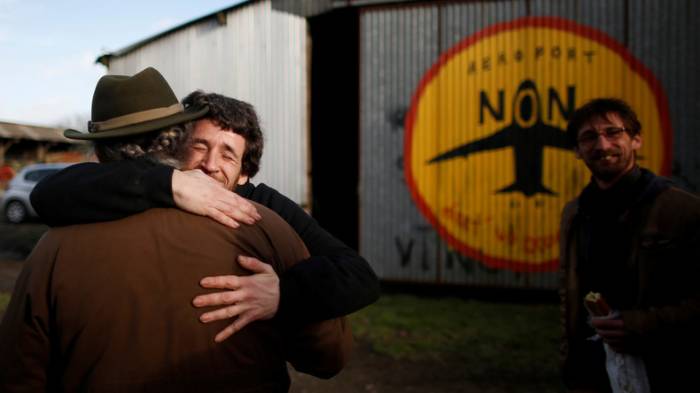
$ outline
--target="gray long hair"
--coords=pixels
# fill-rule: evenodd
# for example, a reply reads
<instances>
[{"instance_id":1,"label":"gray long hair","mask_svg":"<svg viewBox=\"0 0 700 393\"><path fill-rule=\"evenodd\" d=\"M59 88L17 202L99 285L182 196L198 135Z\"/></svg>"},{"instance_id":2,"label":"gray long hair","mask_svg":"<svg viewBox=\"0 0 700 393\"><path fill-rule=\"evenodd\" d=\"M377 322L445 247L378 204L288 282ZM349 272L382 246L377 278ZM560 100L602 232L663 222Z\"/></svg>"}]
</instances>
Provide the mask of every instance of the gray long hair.
<instances>
[{"instance_id":1,"label":"gray long hair","mask_svg":"<svg viewBox=\"0 0 700 393\"><path fill-rule=\"evenodd\" d=\"M145 159L171 166L178 169L182 167L187 154L187 149L190 142L191 130L193 126L192 121L152 132L131 137L100 140L94 141L94 151L100 162L120 161L138 159Z\"/></svg>"}]
</instances>

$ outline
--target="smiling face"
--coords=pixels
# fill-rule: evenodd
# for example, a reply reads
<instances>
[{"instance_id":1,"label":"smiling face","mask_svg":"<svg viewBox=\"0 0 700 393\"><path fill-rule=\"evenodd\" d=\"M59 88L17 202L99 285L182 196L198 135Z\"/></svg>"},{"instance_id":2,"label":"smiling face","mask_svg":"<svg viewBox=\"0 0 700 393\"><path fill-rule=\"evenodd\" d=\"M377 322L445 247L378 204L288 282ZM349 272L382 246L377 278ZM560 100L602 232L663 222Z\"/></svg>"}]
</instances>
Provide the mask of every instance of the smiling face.
<instances>
[{"instance_id":1,"label":"smiling face","mask_svg":"<svg viewBox=\"0 0 700 393\"><path fill-rule=\"evenodd\" d=\"M583 125L578 131L578 137L575 149L576 157L583 160L592 173L599 186L604 189L614 184L635 166L635 155L637 150L641 148L642 139L640 134L632 136L626 130L625 124L618 114L614 112L608 112L605 117L599 116L594 117Z\"/></svg>"},{"instance_id":2,"label":"smiling face","mask_svg":"<svg viewBox=\"0 0 700 393\"><path fill-rule=\"evenodd\" d=\"M243 184L248 180L248 176L241 174L243 155L245 151L246 141L242 136L230 130L224 130L207 118L196 122L194 126L187 158L183 169L199 169L219 182L227 189L233 190L237 184Z\"/></svg>"}]
</instances>

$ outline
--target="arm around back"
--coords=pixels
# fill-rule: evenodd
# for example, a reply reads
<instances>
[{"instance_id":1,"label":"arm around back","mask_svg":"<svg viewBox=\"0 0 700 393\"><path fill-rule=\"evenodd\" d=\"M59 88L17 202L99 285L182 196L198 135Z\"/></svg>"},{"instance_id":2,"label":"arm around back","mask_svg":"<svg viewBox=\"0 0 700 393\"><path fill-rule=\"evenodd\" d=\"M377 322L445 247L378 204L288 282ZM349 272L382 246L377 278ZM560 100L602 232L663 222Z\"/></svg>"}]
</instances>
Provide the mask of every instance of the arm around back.
<instances>
[{"instance_id":1,"label":"arm around back","mask_svg":"<svg viewBox=\"0 0 700 393\"><path fill-rule=\"evenodd\" d=\"M284 351L285 357L297 371L313 375L322 378L330 378L338 373L346 364L352 348L352 335L349 323L345 318L341 317L303 325L285 323L277 318L278 327L284 332ZM277 252L270 258L273 266L281 274L303 262L299 262L309 255L299 236L294 232L292 227L283 222L281 218L269 210L259 206L262 218L258 225L265 232L272 245Z\"/></svg>"},{"instance_id":2,"label":"arm around back","mask_svg":"<svg viewBox=\"0 0 700 393\"><path fill-rule=\"evenodd\" d=\"M343 317L314 323L301 328L297 333L286 340L288 345L286 349L287 353L286 358L298 372L303 372L321 378L328 379L339 373L348 362L352 349L353 341L350 323Z\"/></svg>"},{"instance_id":3,"label":"arm around back","mask_svg":"<svg viewBox=\"0 0 700 393\"><path fill-rule=\"evenodd\" d=\"M97 163L91 162L72 165L55 174L44 179L37 184L30 196L32 205L39 216L50 226L59 226L115 220L156 207L173 207L174 203L170 186L173 168L157 164L144 159L138 159L107 163Z\"/></svg>"},{"instance_id":4,"label":"arm around back","mask_svg":"<svg viewBox=\"0 0 700 393\"><path fill-rule=\"evenodd\" d=\"M292 267L280 275L280 303L277 317L289 323L306 323L334 318L352 313L376 301L380 294L378 278L368 262L355 251L327 232L311 217L293 201L263 183L256 186L247 184L236 190L243 196L266 206L274 211L290 224L303 241L312 256Z\"/></svg>"}]
</instances>

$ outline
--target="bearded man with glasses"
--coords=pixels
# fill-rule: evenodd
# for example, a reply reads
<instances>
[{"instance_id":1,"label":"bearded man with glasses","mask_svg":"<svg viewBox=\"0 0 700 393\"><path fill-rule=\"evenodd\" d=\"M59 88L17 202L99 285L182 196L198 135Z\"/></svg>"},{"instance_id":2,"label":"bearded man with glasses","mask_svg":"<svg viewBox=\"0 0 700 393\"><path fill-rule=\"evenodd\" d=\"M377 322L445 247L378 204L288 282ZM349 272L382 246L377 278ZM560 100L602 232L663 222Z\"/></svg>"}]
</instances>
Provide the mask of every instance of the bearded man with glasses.
<instances>
[{"instance_id":1,"label":"bearded man with glasses","mask_svg":"<svg viewBox=\"0 0 700 393\"><path fill-rule=\"evenodd\" d=\"M644 363L651 392L698 391L700 384L695 376L696 362L684 360L694 358L700 351L700 287L697 283L700 272L700 199L676 187L670 181L637 166L637 151L642 147L641 124L628 104L618 99L602 98L591 101L573 113L567 128L567 134L577 157L583 161L592 173L591 181L576 199L565 206L561 227L561 307L563 328L562 353L562 367L564 383L569 391L606 392L612 389L606 369L606 350L640 357ZM583 301L588 292L599 292L615 312L606 319L589 319Z\"/></svg>"}]
</instances>

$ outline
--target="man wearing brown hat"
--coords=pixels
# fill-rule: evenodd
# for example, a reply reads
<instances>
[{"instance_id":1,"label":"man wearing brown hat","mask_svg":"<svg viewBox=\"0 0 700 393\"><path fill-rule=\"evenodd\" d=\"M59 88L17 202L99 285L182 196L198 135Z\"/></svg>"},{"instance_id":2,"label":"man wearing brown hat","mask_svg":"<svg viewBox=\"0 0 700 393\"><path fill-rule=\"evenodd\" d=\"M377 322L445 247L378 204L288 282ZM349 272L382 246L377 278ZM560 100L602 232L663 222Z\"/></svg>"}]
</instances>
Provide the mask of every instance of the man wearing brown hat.
<instances>
[{"instance_id":1,"label":"man wearing brown hat","mask_svg":"<svg viewBox=\"0 0 700 393\"><path fill-rule=\"evenodd\" d=\"M198 284L199 277L224 274L246 275L245 270L232 262L242 253L268 262L278 274L309 255L299 238L283 220L262 205L254 205L261 218L255 225L243 226L234 231L211 220L174 209L153 209L121 220L51 229L41 240L25 263L0 329L0 392L36 390L85 391L246 391L275 392L288 390L287 359L297 370L328 378L342 369L351 344L349 329L341 318L299 328L285 326L273 320L255 322L224 343L215 343L211 337L227 324L221 321L205 325L199 323L197 311L188 303L201 289ZM105 76L99 81L94 94L91 133L83 139L93 139L97 156L103 162L155 160L176 165L193 156L184 157L187 143L205 143L209 134L223 138L221 156L232 159L224 176L227 182L239 182L249 148L250 131L224 130L210 114L206 121L196 121L194 133L205 137L189 142L188 122L211 112L243 111L254 117L253 109L238 101L221 96L200 94L186 108L180 105L167 83L156 70L149 68L133 76Z\"/></svg>"},{"instance_id":2,"label":"man wearing brown hat","mask_svg":"<svg viewBox=\"0 0 700 393\"><path fill-rule=\"evenodd\" d=\"M31 195L32 205L43 221L51 226L62 226L119 219L157 207L177 207L189 212L206 216L235 228L241 223L252 223L255 219L255 209L247 200L255 201L273 210L289 224L301 238L311 255L291 268L278 275L264 263L254 258L242 258L238 261L254 274L246 277L232 275L204 278L201 284L208 288L218 288L226 291L198 296L194 303L198 307L223 306L223 308L203 313L200 318L206 322L227 319L232 322L215 337L222 341L255 320L274 318L287 325L299 325L348 315L376 301L379 296L379 280L368 262L360 254L327 231L296 203L273 188L262 183L254 184L249 181L230 184L227 190L210 177L215 172L201 163L188 163L181 169L143 160L131 160L108 163L84 163L73 165L50 177L43 179L34 189ZM74 138L90 138L83 133L71 132L66 136ZM245 167L240 170L248 178L252 178L255 172Z\"/></svg>"}]
</instances>

